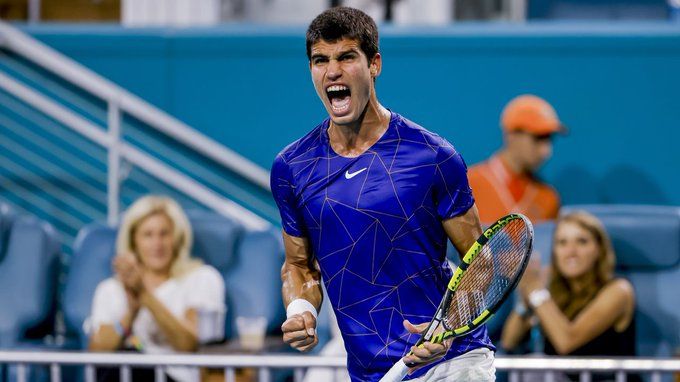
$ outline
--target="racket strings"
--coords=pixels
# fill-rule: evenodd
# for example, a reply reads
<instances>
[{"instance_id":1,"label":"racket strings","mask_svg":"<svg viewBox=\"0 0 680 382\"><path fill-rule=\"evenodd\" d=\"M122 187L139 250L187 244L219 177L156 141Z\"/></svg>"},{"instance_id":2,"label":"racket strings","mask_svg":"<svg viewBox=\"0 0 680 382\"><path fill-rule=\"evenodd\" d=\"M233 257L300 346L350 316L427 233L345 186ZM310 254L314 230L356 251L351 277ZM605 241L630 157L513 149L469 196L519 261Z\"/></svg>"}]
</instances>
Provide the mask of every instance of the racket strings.
<instances>
[{"instance_id":1,"label":"racket strings","mask_svg":"<svg viewBox=\"0 0 680 382\"><path fill-rule=\"evenodd\" d=\"M454 294L444 319L444 325L449 331L468 325L488 308L494 306L502 299L522 268L531 237L530 229L522 219L516 219L511 221L498 232L491 237L471 263Z\"/></svg>"}]
</instances>

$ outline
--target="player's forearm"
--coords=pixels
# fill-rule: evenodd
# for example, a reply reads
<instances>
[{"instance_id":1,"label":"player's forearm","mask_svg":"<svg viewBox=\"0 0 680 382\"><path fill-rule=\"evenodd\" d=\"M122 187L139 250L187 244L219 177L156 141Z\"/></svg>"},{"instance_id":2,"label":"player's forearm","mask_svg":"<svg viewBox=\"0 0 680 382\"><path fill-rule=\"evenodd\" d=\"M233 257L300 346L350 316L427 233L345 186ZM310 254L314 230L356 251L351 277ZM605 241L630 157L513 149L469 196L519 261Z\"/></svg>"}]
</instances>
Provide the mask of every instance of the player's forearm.
<instances>
[{"instance_id":1,"label":"player's forearm","mask_svg":"<svg viewBox=\"0 0 680 382\"><path fill-rule=\"evenodd\" d=\"M320 274L315 270L313 270L308 267L301 267L297 265L286 262L282 268L282 293L284 305L288 306L293 300L302 299L309 301L315 307L317 311L320 309L323 297L320 281Z\"/></svg>"},{"instance_id":2,"label":"player's forearm","mask_svg":"<svg viewBox=\"0 0 680 382\"><path fill-rule=\"evenodd\" d=\"M320 274L312 260L313 258L308 238L300 237L290 236L284 230L283 235L283 239L285 251L285 260L281 270L282 285L282 295L285 306L287 306L293 301L297 299L304 299L313 305L318 313L322 300L322 294L320 282L321 278Z\"/></svg>"}]
</instances>

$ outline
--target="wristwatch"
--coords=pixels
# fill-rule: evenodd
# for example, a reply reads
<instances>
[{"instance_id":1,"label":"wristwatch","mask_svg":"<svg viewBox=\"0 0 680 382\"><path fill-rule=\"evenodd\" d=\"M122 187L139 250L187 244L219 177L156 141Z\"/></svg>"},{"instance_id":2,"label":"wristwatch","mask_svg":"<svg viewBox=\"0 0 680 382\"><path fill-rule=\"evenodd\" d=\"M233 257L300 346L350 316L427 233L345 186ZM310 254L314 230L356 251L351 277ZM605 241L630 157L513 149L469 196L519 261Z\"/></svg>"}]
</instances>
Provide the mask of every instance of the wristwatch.
<instances>
[{"instance_id":1,"label":"wristwatch","mask_svg":"<svg viewBox=\"0 0 680 382\"><path fill-rule=\"evenodd\" d=\"M544 288L543 289L533 290L528 296L528 302L530 306L534 309L538 308L538 307L551 298L550 292Z\"/></svg>"}]
</instances>

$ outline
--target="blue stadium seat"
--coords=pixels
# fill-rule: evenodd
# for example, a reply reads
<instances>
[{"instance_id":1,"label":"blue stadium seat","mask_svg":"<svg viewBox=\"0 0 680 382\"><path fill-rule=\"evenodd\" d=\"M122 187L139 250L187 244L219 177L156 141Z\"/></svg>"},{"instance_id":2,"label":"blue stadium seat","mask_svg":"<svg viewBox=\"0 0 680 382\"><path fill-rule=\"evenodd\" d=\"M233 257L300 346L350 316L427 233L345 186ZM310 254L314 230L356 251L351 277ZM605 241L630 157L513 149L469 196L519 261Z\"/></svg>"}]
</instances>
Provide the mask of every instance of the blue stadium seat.
<instances>
[{"instance_id":1,"label":"blue stadium seat","mask_svg":"<svg viewBox=\"0 0 680 382\"><path fill-rule=\"evenodd\" d=\"M534 238L532 259L536 260L536 256L540 256L540 262L543 266L547 266L551 261L551 256L552 238L555 227L555 223L551 221L548 221L540 223L534 225Z\"/></svg>"},{"instance_id":2,"label":"blue stadium seat","mask_svg":"<svg viewBox=\"0 0 680 382\"><path fill-rule=\"evenodd\" d=\"M262 231L246 231L239 244L235 261L232 267L224 274L231 313L227 315L233 319L238 316L250 317L255 316L264 316L268 322L268 333L276 332L285 319L285 313L281 297L281 283L280 272L284 259L284 254L282 240L280 234L271 230Z\"/></svg>"},{"instance_id":3,"label":"blue stadium seat","mask_svg":"<svg viewBox=\"0 0 680 382\"><path fill-rule=\"evenodd\" d=\"M0 348L25 346L32 342L27 336L27 332L38 327L44 328L38 335L43 336L52 329L55 307L58 264L60 247L54 229L47 223L30 216L15 216L11 222L4 224L5 257L0 261L0 330Z\"/></svg>"},{"instance_id":4,"label":"blue stadium seat","mask_svg":"<svg viewBox=\"0 0 680 382\"><path fill-rule=\"evenodd\" d=\"M215 213L197 210L188 210L187 214L191 223L194 235L194 242L192 250L192 255L201 259L206 263L214 267L223 274L227 271L234 261L235 253L237 249L237 244L243 233L244 228L237 222L231 219Z\"/></svg>"},{"instance_id":5,"label":"blue stadium seat","mask_svg":"<svg viewBox=\"0 0 680 382\"><path fill-rule=\"evenodd\" d=\"M61 299L67 338L75 338L75 343L67 345L77 349L86 348L88 339L83 329L83 323L90 313L92 299L96 286L103 280L111 276L112 272L111 262L114 256L115 241L117 230L99 223L95 223L82 228L79 232L75 240L66 281Z\"/></svg>"},{"instance_id":6,"label":"blue stadium seat","mask_svg":"<svg viewBox=\"0 0 680 382\"><path fill-rule=\"evenodd\" d=\"M7 251L10 230L12 223L16 217L16 214L8 204L2 203L0 201L0 262L2 261Z\"/></svg>"},{"instance_id":7,"label":"blue stadium seat","mask_svg":"<svg viewBox=\"0 0 680 382\"><path fill-rule=\"evenodd\" d=\"M229 339L232 335L232 312L234 308L227 275L237 261L237 247L244 231L243 227L236 221L213 212L193 210L187 211L192 227L194 235L194 243L192 251L192 255L201 259L206 263L216 268L225 279L227 314L225 325L225 337Z\"/></svg>"},{"instance_id":8,"label":"blue stadium seat","mask_svg":"<svg viewBox=\"0 0 680 382\"><path fill-rule=\"evenodd\" d=\"M637 353L646 356L672 356L680 347L680 306L676 290L680 276L680 207L667 206L617 205L574 205L563 208L562 214L577 210L586 210L602 220L612 239L617 256L617 272L630 280L636 292Z\"/></svg>"}]
</instances>

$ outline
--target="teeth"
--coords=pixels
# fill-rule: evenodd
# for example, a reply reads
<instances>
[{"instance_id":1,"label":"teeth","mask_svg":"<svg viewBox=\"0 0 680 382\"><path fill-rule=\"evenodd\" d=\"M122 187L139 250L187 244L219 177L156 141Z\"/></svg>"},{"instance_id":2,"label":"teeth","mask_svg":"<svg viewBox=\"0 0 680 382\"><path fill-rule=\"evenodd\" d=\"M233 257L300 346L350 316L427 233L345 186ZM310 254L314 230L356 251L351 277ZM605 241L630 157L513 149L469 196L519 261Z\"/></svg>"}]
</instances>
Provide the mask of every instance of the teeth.
<instances>
[{"instance_id":1,"label":"teeth","mask_svg":"<svg viewBox=\"0 0 680 382\"><path fill-rule=\"evenodd\" d=\"M347 87L343 85L334 85L327 88L327 92L334 91L341 91L348 90L348 87Z\"/></svg>"}]
</instances>

